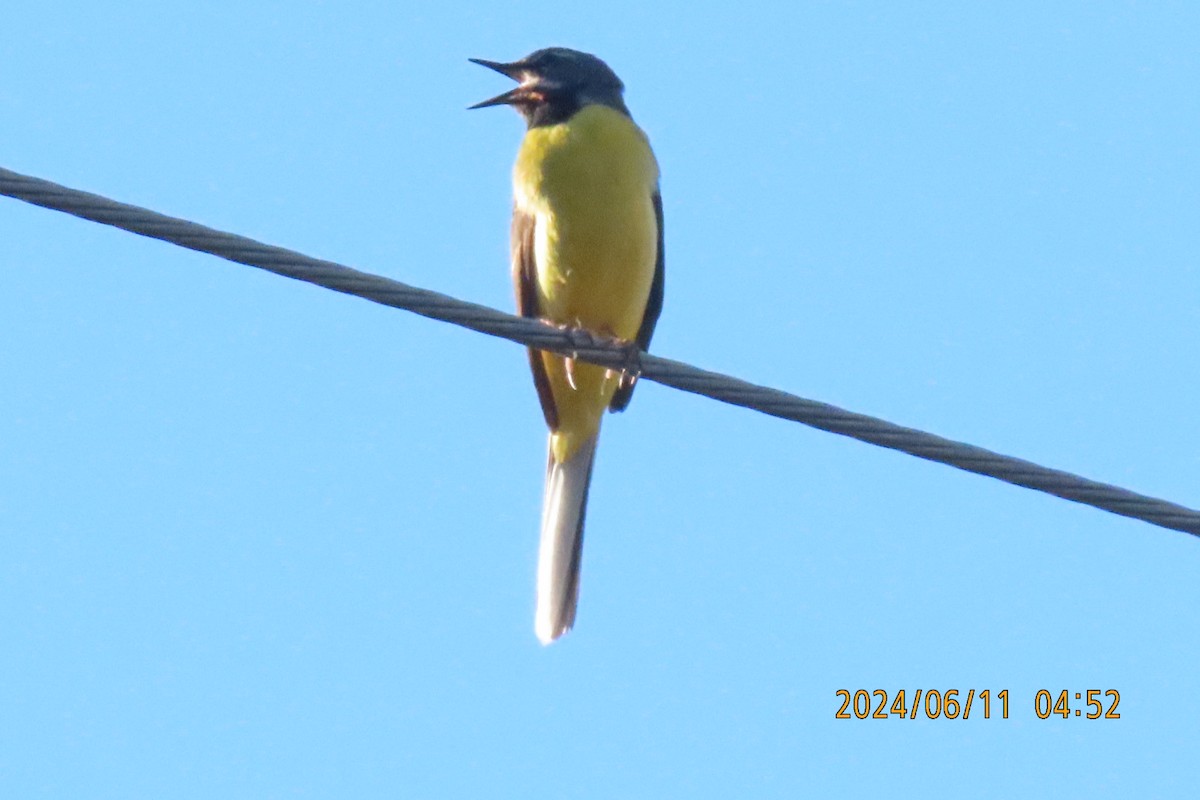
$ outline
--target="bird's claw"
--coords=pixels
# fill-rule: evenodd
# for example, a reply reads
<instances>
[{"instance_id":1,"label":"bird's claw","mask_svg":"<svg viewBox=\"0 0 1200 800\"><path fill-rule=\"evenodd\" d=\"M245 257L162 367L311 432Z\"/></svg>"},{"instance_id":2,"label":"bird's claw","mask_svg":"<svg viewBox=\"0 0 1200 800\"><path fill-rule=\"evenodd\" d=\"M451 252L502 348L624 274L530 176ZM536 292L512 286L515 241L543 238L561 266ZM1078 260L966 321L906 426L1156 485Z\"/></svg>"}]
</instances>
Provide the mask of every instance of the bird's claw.
<instances>
[{"instance_id":1,"label":"bird's claw","mask_svg":"<svg viewBox=\"0 0 1200 800\"><path fill-rule=\"evenodd\" d=\"M575 374L579 350L593 350L606 347L620 351L620 365L607 367L607 377L625 376L634 381L642 374L642 351L637 342L620 338L607 333L597 333L576 325L551 323L567 334L573 351L570 355L564 355L565 372L568 383L572 389L577 389Z\"/></svg>"}]
</instances>

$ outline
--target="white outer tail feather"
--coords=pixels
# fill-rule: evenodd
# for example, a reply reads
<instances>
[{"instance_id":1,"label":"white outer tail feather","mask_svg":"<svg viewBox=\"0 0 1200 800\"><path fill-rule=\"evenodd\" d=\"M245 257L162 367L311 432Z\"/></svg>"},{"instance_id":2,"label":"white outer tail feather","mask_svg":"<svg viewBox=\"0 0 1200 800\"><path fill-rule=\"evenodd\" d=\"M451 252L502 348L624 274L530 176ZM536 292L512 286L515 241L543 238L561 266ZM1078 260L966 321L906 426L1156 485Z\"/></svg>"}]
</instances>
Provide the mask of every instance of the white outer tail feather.
<instances>
[{"instance_id":1,"label":"white outer tail feather","mask_svg":"<svg viewBox=\"0 0 1200 800\"><path fill-rule=\"evenodd\" d=\"M548 457L540 542L537 581L537 606L535 616L535 631L542 644L548 644L569 630L574 622L578 598L583 529L588 491L598 435L598 431L564 462L556 462L552 450Z\"/></svg>"}]
</instances>

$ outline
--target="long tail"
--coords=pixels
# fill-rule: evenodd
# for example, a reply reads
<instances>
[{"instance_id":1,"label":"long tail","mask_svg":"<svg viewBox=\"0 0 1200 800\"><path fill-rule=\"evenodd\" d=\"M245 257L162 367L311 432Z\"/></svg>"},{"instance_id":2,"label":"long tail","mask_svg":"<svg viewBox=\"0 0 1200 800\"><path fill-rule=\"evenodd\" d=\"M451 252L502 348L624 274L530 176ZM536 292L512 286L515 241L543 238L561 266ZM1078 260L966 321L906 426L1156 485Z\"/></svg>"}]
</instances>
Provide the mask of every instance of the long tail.
<instances>
[{"instance_id":1,"label":"long tail","mask_svg":"<svg viewBox=\"0 0 1200 800\"><path fill-rule=\"evenodd\" d=\"M597 441L598 433L588 438L565 462L556 461L552 449L548 457L539 554L535 632L543 644L550 644L573 626L577 608L584 522L588 492Z\"/></svg>"}]
</instances>

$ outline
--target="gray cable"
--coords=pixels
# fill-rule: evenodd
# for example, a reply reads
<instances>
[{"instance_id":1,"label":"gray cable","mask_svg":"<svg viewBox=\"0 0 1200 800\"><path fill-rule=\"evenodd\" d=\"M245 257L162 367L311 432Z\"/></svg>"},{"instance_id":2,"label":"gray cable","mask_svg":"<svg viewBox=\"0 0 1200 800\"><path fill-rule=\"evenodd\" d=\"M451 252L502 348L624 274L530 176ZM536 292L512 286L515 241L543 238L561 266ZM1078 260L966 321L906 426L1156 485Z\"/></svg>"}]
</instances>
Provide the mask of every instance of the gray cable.
<instances>
[{"instance_id":1,"label":"gray cable","mask_svg":"<svg viewBox=\"0 0 1200 800\"><path fill-rule=\"evenodd\" d=\"M583 360L615 368L639 369L642 377L672 387L962 469L1160 526L1200 536L1200 512L1183 506L912 429L660 357L635 352L581 330L564 330L478 305L270 245L0 168L0 193L23 201L313 284L537 348L575 355Z\"/></svg>"}]
</instances>

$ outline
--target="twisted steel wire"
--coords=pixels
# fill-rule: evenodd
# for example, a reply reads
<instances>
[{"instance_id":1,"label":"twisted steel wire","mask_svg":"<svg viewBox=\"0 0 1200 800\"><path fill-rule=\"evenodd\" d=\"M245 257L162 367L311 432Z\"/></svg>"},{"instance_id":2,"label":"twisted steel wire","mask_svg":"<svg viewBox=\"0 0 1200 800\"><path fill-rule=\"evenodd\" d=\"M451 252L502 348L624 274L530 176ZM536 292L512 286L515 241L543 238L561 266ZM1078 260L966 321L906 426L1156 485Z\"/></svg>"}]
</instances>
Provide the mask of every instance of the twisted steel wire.
<instances>
[{"instance_id":1,"label":"twisted steel wire","mask_svg":"<svg viewBox=\"0 0 1200 800\"><path fill-rule=\"evenodd\" d=\"M635 351L579 329L562 329L479 305L264 243L0 168L0 194L47 208L347 294L540 349L573 355L586 361L618 369L636 369L642 377L664 385L961 469L1159 526L1200 536L1200 511L1107 484L808 399L673 360Z\"/></svg>"}]
</instances>

